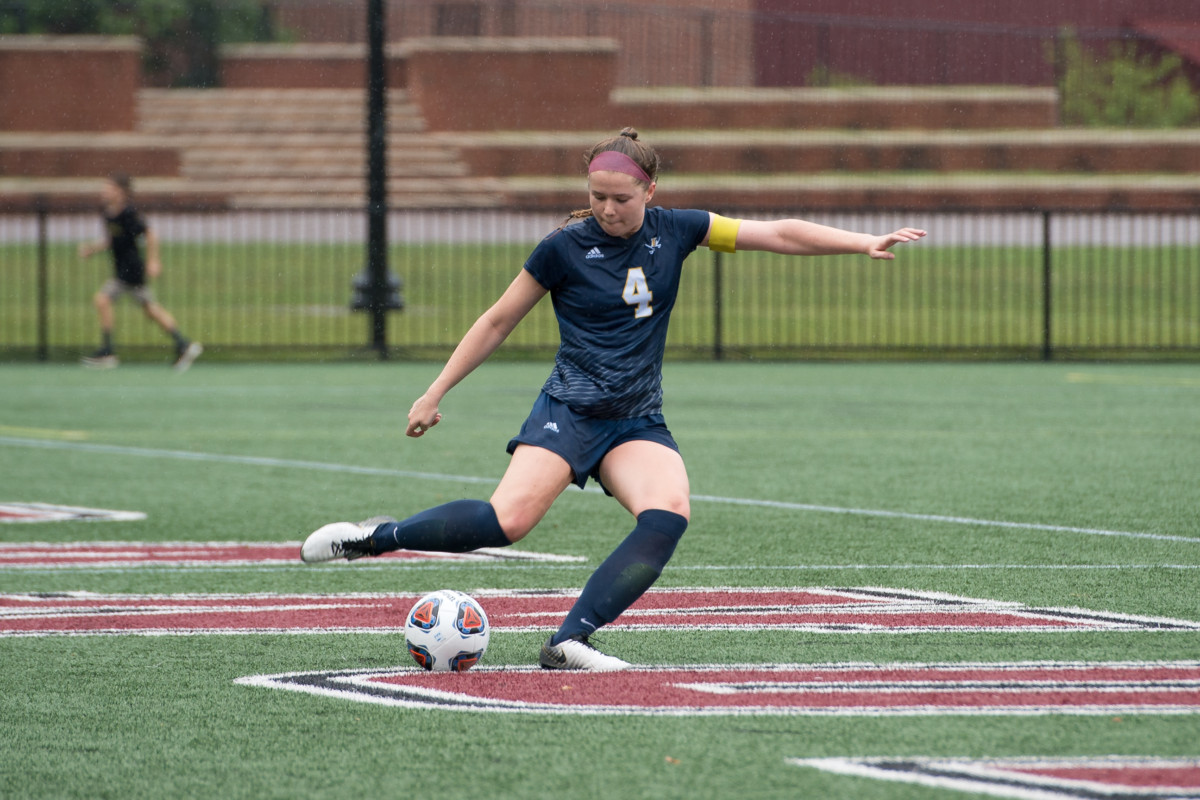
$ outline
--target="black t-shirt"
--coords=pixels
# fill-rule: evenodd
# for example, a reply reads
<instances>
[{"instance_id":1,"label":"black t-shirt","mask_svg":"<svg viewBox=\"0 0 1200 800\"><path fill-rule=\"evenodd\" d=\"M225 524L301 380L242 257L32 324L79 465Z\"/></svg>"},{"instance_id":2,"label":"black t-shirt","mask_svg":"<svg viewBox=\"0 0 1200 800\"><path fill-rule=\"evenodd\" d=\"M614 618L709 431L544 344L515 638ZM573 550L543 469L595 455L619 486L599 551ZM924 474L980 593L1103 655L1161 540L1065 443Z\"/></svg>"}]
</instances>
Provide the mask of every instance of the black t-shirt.
<instances>
[{"instance_id":1,"label":"black t-shirt","mask_svg":"<svg viewBox=\"0 0 1200 800\"><path fill-rule=\"evenodd\" d=\"M140 286L145 282L145 265L139 246L139 239L147 232L147 227L143 219L132 206L127 206L113 217L105 216L106 225L117 279L131 285Z\"/></svg>"}]
</instances>

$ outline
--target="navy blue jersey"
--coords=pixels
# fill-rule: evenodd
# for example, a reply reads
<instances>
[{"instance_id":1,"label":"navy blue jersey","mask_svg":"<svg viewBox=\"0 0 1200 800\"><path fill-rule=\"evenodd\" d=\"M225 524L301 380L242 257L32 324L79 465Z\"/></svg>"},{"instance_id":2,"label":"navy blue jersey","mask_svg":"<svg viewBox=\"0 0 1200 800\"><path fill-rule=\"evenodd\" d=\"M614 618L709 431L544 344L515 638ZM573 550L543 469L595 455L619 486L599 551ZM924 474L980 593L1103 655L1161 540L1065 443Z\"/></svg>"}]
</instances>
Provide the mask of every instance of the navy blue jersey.
<instances>
[{"instance_id":1,"label":"navy blue jersey","mask_svg":"<svg viewBox=\"0 0 1200 800\"><path fill-rule=\"evenodd\" d=\"M550 293L561 333L554 369L542 390L580 413L600 418L621 419L660 413L662 404L661 369L670 315L675 303L684 259L698 246L708 232L710 219L708 211L647 208L641 229L628 239L607 235L593 217L551 234L537 246L523 267Z\"/></svg>"},{"instance_id":2,"label":"navy blue jersey","mask_svg":"<svg viewBox=\"0 0 1200 800\"><path fill-rule=\"evenodd\" d=\"M139 247L139 239L148 231L145 222L132 206L127 206L114 216L105 216L106 226L110 241L110 247L114 263L116 277L123 282L135 286L141 286L145 281L145 267Z\"/></svg>"}]
</instances>

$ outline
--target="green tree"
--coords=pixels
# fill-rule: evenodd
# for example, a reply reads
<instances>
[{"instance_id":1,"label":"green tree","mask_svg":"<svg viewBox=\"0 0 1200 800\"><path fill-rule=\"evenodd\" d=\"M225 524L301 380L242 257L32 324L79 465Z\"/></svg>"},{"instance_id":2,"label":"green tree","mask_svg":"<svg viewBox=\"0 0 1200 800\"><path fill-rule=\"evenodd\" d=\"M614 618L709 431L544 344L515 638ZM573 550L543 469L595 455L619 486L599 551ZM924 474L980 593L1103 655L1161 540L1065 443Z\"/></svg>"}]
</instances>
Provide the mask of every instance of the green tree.
<instances>
[{"instance_id":1,"label":"green tree","mask_svg":"<svg viewBox=\"0 0 1200 800\"><path fill-rule=\"evenodd\" d=\"M1073 31L1067 30L1060 34L1052 55L1056 65L1062 120L1065 124L1100 127L1182 127L1200 123L1200 98L1182 71L1182 60L1175 53L1159 56L1144 52L1135 41L1109 43L1105 58L1083 45Z\"/></svg>"},{"instance_id":2,"label":"green tree","mask_svg":"<svg viewBox=\"0 0 1200 800\"><path fill-rule=\"evenodd\" d=\"M137 35L145 41L144 72L149 83L172 86L211 86L217 83L219 45L226 42L270 41L275 38L268 10L262 0L69 0L0 0L0 33L14 34L99 35Z\"/></svg>"}]
</instances>

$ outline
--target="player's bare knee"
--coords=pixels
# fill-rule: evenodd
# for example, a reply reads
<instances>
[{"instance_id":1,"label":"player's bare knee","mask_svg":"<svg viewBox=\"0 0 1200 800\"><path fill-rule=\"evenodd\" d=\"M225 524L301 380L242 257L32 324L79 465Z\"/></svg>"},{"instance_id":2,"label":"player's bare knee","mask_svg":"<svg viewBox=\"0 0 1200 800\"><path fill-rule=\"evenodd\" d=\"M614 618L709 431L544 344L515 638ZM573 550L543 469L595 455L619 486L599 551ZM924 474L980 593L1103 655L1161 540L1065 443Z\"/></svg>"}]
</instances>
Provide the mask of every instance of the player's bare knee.
<instances>
[{"instance_id":1,"label":"player's bare knee","mask_svg":"<svg viewBox=\"0 0 1200 800\"><path fill-rule=\"evenodd\" d=\"M536 525L540 518L535 518L518 510L511 510L504 513L498 508L496 508L497 518L501 528L510 542L515 543L524 538Z\"/></svg>"},{"instance_id":2,"label":"player's bare knee","mask_svg":"<svg viewBox=\"0 0 1200 800\"><path fill-rule=\"evenodd\" d=\"M690 500L686 497L674 500L665 506L663 510L669 511L683 517L686 521L690 522Z\"/></svg>"},{"instance_id":3,"label":"player's bare knee","mask_svg":"<svg viewBox=\"0 0 1200 800\"><path fill-rule=\"evenodd\" d=\"M670 512L680 516L690 523L690 499L686 496L670 498L659 498L643 506L628 507L635 517L644 511L655 510Z\"/></svg>"}]
</instances>

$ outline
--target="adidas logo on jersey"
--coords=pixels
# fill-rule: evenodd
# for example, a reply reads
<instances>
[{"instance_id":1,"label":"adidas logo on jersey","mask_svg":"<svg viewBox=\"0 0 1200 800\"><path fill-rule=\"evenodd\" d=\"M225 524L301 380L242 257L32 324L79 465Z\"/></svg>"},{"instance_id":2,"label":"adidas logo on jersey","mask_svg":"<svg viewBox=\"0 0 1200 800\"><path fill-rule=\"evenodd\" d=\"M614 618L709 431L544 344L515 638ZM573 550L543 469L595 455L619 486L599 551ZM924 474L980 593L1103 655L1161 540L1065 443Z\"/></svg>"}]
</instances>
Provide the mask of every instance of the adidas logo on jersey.
<instances>
[{"instance_id":1,"label":"adidas logo on jersey","mask_svg":"<svg viewBox=\"0 0 1200 800\"><path fill-rule=\"evenodd\" d=\"M555 433L560 433L559 428L555 422L551 421L552 422L547 422L544 426L544 430L548 430Z\"/></svg>"},{"instance_id":2,"label":"adidas logo on jersey","mask_svg":"<svg viewBox=\"0 0 1200 800\"><path fill-rule=\"evenodd\" d=\"M589 250L585 256L585 259L594 259L603 258L604 256L598 247L594 247L590 250Z\"/></svg>"}]
</instances>

